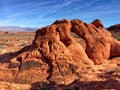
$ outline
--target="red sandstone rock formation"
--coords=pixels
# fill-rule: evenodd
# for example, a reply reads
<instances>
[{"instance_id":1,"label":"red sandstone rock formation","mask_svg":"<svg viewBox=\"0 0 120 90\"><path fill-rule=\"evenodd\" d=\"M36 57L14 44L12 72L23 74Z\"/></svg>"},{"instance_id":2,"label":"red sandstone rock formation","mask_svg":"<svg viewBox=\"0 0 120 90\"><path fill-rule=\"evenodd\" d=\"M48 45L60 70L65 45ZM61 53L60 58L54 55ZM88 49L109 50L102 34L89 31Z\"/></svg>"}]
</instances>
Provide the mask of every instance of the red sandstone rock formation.
<instances>
[{"instance_id":1,"label":"red sandstone rock formation","mask_svg":"<svg viewBox=\"0 0 120 90\"><path fill-rule=\"evenodd\" d=\"M100 20L95 21L90 24L84 23L83 21L79 20L75 20L69 21L71 20L63 19L65 20L60 20L56 21L51 25L40 29L36 31L35 39L34 40L32 44L32 45L26 47L17 52L18 53L17 57L12 60L11 61L9 66L6 70L7 74L9 74L9 78L1 75L0 79L6 78L6 81L10 81L18 83L29 83L29 84L37 82L53 82L56 84L63 84L67 85L73 82L81 77L80 73L85 69L87 68L91 68L93 65L93 61L95 64L99 64L107 61L108 58L115 56L119 56L120 54L119 45L120 47L120 42L116 40L111 37L111 33L106 30ZM84 50L82 46L73 39L70 34L72 30L72 32L74 32L83 38L86 42L86 50ZM5 74L1 70L0 75Z\"/></svg>"},{"instance_id":2,"label":"red sandstone rock formation","mask_svg":"<svg viewBox=\"0 0 120 90\"><path fill-rule=\"evenodd\" d=\"M95 64L100 64L106 62L107 60L108 59L114 56L119 56L120 54L120 46L119 48L120 42L116 40L112 37L110 32L105 29L101 21L100 20L96 20L94 21L90 24L84 23L83 21L79 20L73 20L72 23L72 28L71 30L80 36L85 39L86 43L86 52L89 58L94 61Z\"/></svg>"}]
</instances>

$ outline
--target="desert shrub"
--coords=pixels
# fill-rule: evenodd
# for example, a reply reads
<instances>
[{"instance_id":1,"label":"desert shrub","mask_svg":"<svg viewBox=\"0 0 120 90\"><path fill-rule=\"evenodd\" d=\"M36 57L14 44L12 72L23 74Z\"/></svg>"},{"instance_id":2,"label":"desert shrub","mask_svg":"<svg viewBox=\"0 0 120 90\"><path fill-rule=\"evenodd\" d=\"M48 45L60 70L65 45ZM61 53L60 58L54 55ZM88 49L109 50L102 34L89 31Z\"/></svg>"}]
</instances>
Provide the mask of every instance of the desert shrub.
<instances>
[{"instance_id":1,"label":"desert shrub","mask_svg":"<svg viewBox=\"0 0 120 90\"><path fill-rule=\"evenodd\" d=\"M120 36L114 36L114 38L117 38L115 39L120 40Z\"/></svg>"},{"instance_id":2,"label":"desert shrub","mask_svg":"<svg viewBox=\"0 0 120 90\"><path fill-rule=\"evenodd\" d=\"M0 49L4 49L8 46L7 45L3 44L0 44Z\"/></svg>"},{"instance_id":3,"label":"desert shrub","mask_svg":"<svg viewBox=\"0 0 120 90\"><path fill-rule=\"evenodd\" d=\"M24 43L20 44L20 46L24 46L29 45L27 43L23 42Z\"/></svg>"}]
</instances>

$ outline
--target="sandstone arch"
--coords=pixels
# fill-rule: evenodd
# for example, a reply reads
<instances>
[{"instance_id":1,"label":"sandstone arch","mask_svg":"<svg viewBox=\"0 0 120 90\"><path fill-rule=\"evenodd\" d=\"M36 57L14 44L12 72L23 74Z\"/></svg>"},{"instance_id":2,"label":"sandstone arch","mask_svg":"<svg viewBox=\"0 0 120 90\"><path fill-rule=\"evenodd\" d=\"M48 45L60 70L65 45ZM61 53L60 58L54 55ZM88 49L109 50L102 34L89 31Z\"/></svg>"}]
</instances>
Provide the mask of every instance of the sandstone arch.
<instances>
[{"instance_id":1,"label":"sandstone arch","mask_svg":"<svg viewBox=\"0 0 120 90\"><path fill-rule=\"evenodd\" d=\"M5 72L1 71L0 76L1 74L0 80L6 77L1 75L10 75L8 76L10 77L5 80L8 81L12 81L16 83L26 83L31 84L37 82L53 82L56 84L62 84L67 85L81 78L81 73L85 71L86 69L91 71L92 73L92 67L94 67L94 64L100 64L106 62L109 58L113 57L120 56L120 42L115 39L112 37L110 32L105 29L101 21L98 22L98 20L88 24L78 19L70 21L70 20L65 19L63 20L59 20L55 21L52 25L39 29L36 32L35 39L34 39L32 44L24 48L17 52L17 57L16 57L9 63L9 67L7 67ZM74 32L84 39L85 39L86 43L86 50L84 50L82 46L75 41L70 35L71 31ZM96 25L99 24L98 26Z\"/></svg>"}]
</instances>

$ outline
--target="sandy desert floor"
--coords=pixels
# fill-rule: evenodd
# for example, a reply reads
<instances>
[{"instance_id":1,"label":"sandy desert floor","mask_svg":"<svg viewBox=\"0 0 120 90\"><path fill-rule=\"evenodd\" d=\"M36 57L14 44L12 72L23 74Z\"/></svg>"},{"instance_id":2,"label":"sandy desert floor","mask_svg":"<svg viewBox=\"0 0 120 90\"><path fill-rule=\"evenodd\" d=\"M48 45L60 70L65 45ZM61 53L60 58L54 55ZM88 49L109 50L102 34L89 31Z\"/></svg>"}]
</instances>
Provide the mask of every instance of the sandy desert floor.
<instances>
[{"instance_id":1,"label":"sandy desert floor","mask_svg":"<svg viewBox=\"0 0 120 90\"><path fill-rule=\"evenodd\" d=\"M12 52L14 52L22 48L23 47L28 45L31 44L34 38L34 34L36 33L28 32L19 32L15 33L9 32L1 32L0 35L0 54Z\"/></svg>"}]
</instances>

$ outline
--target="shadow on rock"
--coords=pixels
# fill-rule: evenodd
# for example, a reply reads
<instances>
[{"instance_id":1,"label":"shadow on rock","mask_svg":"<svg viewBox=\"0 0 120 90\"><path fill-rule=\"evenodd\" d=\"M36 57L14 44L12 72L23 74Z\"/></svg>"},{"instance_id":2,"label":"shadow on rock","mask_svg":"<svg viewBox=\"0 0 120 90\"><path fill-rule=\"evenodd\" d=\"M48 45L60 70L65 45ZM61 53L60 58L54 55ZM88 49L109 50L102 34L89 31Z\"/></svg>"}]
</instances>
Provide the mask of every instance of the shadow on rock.
<instances>
[{"instance_id":1,"label":"shadow on rock","mask_svg":"<svg viewBox=\"0 0 120 90\"><path fill-rule=\"evenodd\" d=\"M63 85L56 85L55 83L51 83L41 82L34 83L31 85L31 89L29 90L89 90L87 89L92 90L112 90L110 89L115 90L120 90L120 82L112 78L109 79L105 81L93 81L89 82L83 81L78 81L74 83L67 86Z\"/></svg>"},{"instance_id":2,"label":"shadow on rock","mask_svg":"<svg viewBox=\"0 0 120 90\"><path fill-rule=\"evenodd\" d=\"M120 82L118 80L115 80L116 79L111 78L105 81L91 81L92 82L80 81L71 85L66 87L65 89L62 90L66 90L67 89L67 90L71 90L72 89L72 90L88 90L89 89L89 90L111 90L112 89L112 90L120 90ZM77 89L75 89L76 87ZM73 89L72 88L73 88Z\"/></svg>"},{"instance_id":3,"label":"shadow on rock","mask_svg":"<svg viewBox=\"0 0 120 90\"><path fill-rule=\"evenodd\" d=\"M12 59L19 55L21 53L27 51L31 48L31 45L24 47L18 51L17 52L13 52L7 53L0 55L0 63L4 63L8 62Z\"/></svg>"},{"instance_id":4,"label":"shadow on rock","mask_svg":"<svg viewBox=\"0 0 120 90\"><path fill-rule=\"evenodd\" d=\"M17 53L15 52L11 52L13 53L7 53L0 55L0 61L1 65L3 63L9 62L9 61L17 56Z\"/></svg>"},{"instance_id":5,"label":"shadow on rock","mask_svg":"<svg viewBox=\"0 0 120 90\"><path fill-rule=\"evenodd\" d=\"M55 83L53 82L49 83L45 82L37 82L32 84L31 85L31 89L29 90L53 90L54 86L55 88Z\"/></svg>"}]
</instances>

